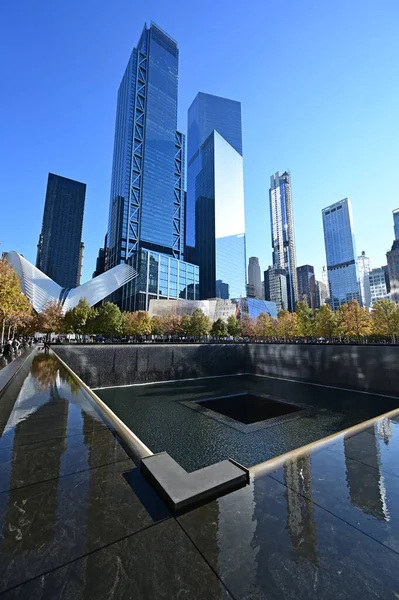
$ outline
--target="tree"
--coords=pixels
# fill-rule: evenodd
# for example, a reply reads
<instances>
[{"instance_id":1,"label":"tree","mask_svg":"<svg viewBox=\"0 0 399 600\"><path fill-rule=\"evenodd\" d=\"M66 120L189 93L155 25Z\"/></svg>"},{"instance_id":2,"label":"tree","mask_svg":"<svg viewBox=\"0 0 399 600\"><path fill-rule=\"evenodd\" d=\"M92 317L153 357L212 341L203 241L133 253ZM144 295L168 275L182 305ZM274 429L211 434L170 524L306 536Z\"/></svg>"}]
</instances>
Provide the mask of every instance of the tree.
<instances>
[{"instance_id":1,"label":"tree","mask_svg":"<svg viewBox=\"0 0 399 600\"><path fill-rule=\"evenodd\" d=\"M257 337L261 339L265 339L273 337L276 333L274 320L267 314L263 312L258 317L256 321L255 331Z\"/></svg>"},{"instance_id":2,"label":"tree","mask_svg":"<svg viewBox=\"0 0 399 600\"><path fill-rule=\"evenodd\" d=\"M6 324L10 319L12 317L16 318L21 312L24 313L26 308L26 300L22 293L18 276L16 272L8 262L4 256L0 260L0 313L1 335L1 346L3 343Z\"/></svg>"},{"instance_id":3,"label":"tree","mask_svg":"<svg viewBox=\"0 0 399 600\"><path fill-rule=\"evenodd\" d=\"M165 333L165 324L164 320L160 316L154 315L151 319L151 333L155 335L164 335Z\"/></svg>"},{"instance_id":4,"label":"tree","mask_svg":"<svg viewBox=\"0 0 399 600\"><path fill-rule=\"evenodd\" d=\"M188 314L184 314L181 319L180 329L182 334L185 335L190 335L191 331L191 318Z\"/></svg>"},{"instance_id":5,"label":"tree","mask_svg":"<svg viewBox=\"0 0 399 600\"><path fill-rule=\"evenodd\" d=\"M90 306L85 298L81 298L77 306L67 311L65 315L65 331L81 335L92 333L94 323L95 311Z\"/></svg>"},{"instance_id":6,"label":"tree","mask_svg":"<svg viewBox=\"0 0 399 600\"><path fill-rule=\"evenodd\" d=\"M298 335L302 337L311 337L314 332L314 324L312 312L308 305L305 301L298 301L295 308L295 312L297 316L298 331Z\"/></svg>"},{"instance_id":7,"label":"tree","mask_svg":"<svg viewBox=\"0 0 399 600\"><path fill-rule=\"evenodd\" d=\"M324 303L320 308L315 310L315 322L314 326L315 330L315 334L317 337L328 338L332 338L337 335L337 322L336 317L330 306Z\"/></svg>"},{"instance_id":8,"label":"tree","mask_svg":"<svg viewBox=\"0 0 399 600\"><path fill-rule=\"evenodd\" d=\"M190 328L190 332L194 337L198 337L209 334L211 326L210 321L208 316L206 316L202 309L198 308L194 312L191 317Z\"/></svg>"},{"instance_id":9,"label":"tree","mask_svg":"<svg viewBox=\"0 0 399 600\"><path fill-rule=\"evenodd\" d=\"M364 308L362 308L356 300L352 300L347 303L340 306L337 311L336 315L339 332L346 337L363 337L369 335L372 331L372 322L370 313Z\"/></svg>"},{"instance_id":10,"label":"tree","mask_svg":"<svg viewBox=\"0 0 399 600\"><path fill-rule=\"evenodd\" d=\"M123 321L121 312L118 306L110 302L107 302L99 308L93 324L93 332L104 335L109 337L122 335L122 323Z\"/></svg>"},{"instance_id":11,"label":"tree","mask_svg":"<svg viewBox=\"0 0 399 600\"><path fill-rule=\"evenodd\" d=\"M297 313L291 313L287 310L281 310L278 314L277 324L276 328L278 336L286 341L288 337L289 339L298 335L298 330Z\"/></svg>"},{"instance_id":12,"label":"tree","mask_svg":"<svg viewBox=\"0 0 399 600\"><path fill-rule=\"evenodd\" d=\"M172 336L180 336L182 333L182 325L181 327L182 320L181 316L174 314L168 314L164 319L165 334Z\"/></svg>"},{"instance_id":13,"label":"tree","mask_svg":"<svg viewBox=\"0 0 399 600\"><path fill-rule=\"evenodd\" d=\"M396 341L396 336L399 336L399 306L387 299L382 299L377 301L373 304L372 313L371 312L372 319L373 333L377 335L390 336L393 343Z\"/></svg>"},{"instance_id":14,"label":"tree","mask_svg":"<svg viewBox=\"0 0 399 600\"><path fill-rule=\"evenodd\" d=\"M227 326L223 319L219 318L212 323L212 326L210 332L213 337L218 337L216 338L225 337L229 334L228 333Z\"/></svg>"},{"instance_id":15,"label":"tree","mask_svg":"<svg viewBox=\"0 0 399 600\"><path fill-rule=\"evenodd\" d=\"M230 315L227 319L227 330L229 335L233 337L237 337L242 334L241 333L241 327L239 322L234 315Z\"/></svg>"},{"instance_id":16,"label":"tree","mask_svg":"<svg viewBox=\"0 0 399 600\"><path fill-rule=\"evenodd\" d=\"M140 337L152 334L151 333L151 319L148 313L143 311L137 311L132 313L125 313L124 322L124 333L129 336Z\"/></svg>"},{"instance_id":17,"label":"tree","mask_svg":"<svg viewBox=\"0 0 399 600\"><path fill-rule=\"evenodd\" d=\"M250 318L248 314L244 313L245 314L242 314L240 319L240 323L242 334L243 337L248 338L253 338L255 335L255 324L254 320Z\"/></svg>"},{"instance_id":18,"label":"tree","mask_svg":"<svg viewBox=\"0 0 399 600\"><path fill-rule=\"evenodd\" d=\"M47 337L51 337L51 333L62 333L65 327L64 316L62 310L62 306L60 302L56 301L49 301L46 305L43 311L38 314L37 321L37 327L40 332L47 334Z\"/></svg>"}]
</instances>

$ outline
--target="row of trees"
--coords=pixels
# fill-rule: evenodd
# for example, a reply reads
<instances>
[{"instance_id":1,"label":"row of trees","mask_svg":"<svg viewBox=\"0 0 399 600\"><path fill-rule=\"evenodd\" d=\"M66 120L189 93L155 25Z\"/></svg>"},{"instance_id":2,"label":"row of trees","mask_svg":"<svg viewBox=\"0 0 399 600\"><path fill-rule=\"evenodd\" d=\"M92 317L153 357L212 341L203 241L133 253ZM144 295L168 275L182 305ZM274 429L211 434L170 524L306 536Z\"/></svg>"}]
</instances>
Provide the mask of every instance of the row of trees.
<instances>
[{"instance_id":1,"label":"row of trees","mask_svg":"<svg viewBox=\"0 0 399 600\"><path fill-rule=\"evenodd\" d=\"M375 303L371 313L359 305L355 300L343 305L334 313L327 304L313 311L303 302L298 302L294 313L283 310L279 314L275 320L263 312L254 320L244 313L238 321L233 315L225 322L218 318L213 324L200 308L191 315L180 316L172 314L163 317L150 315L144 311L122 313L117 306L111 303L106 303L98 309L91 308L83 298L78 305L63 316L59 306L52 305L38 316L37 330L44 332L67 333L75 333L79 335L91 335L100 334L107 337L128 336L138 338L150 335L178 337L188 336L196 338L209 335L216 338L223 338L228 336L259 340L290 340L298 338L353 339L362 339L374 337L390 337L394 343L399 335L399 306L387 300L382 300Z\"/></svg>"},{"instance_id":2,"label":"row of trees","mask_svg":"<svg viewBox=\"0 0 399 600\"><path fill-rule=\"evenodd\" d=\"M147 312L122 313L116 305L107 302L98 309L91 308L84 299L73 309L63 315L60 303L50 303L42 313L36 314L26 296L22 293L18 277L15 271L3 257L0 261L0 312L1 342L15 332L29 334L40 332L49 334L74 333L78 335L103 335L107 337L131 336L136 338L151 335L181 337L188 336L197 338L210 335L217 338L229 336L249 339L286 340L297 338L324 338L328 339L384 337L390 337L394 343L399 336L399 306L385 299L375 303L371 312L361 306L354 300L343 305L334 313L327 304L312 312L305 302L298 302L294 313L282 310L276 320L263 313L255 320L244 314L238 321L234 316L230 316L226 322L220 319L211 324L209 318L198 308L191 317L187 315L181 316L171 314L164 317L155 316L151 318Z\"/></svg>"}]
</instances>

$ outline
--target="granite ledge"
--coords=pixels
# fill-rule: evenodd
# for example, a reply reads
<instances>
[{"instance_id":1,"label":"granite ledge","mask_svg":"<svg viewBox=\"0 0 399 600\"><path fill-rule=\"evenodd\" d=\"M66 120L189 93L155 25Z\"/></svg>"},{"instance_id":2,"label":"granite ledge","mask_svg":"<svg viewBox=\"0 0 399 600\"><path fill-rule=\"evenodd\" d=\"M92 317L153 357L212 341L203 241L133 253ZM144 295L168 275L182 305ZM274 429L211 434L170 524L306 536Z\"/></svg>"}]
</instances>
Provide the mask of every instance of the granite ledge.
<instances>
[{"instance_id":1,"label":"granite ledge","mask_svg":"<svg viewBox=\"0 0 399 600\"><path fill-rule=\"evenodd\" d=\"M154 487L169 507L175 512L180 512L188 509L227 493L238 489L248 484L248 472L233 461L225 460L190 473L187 473L166 451L141 459L141 470L143 474Z\"/></svg>"}]
</instances>

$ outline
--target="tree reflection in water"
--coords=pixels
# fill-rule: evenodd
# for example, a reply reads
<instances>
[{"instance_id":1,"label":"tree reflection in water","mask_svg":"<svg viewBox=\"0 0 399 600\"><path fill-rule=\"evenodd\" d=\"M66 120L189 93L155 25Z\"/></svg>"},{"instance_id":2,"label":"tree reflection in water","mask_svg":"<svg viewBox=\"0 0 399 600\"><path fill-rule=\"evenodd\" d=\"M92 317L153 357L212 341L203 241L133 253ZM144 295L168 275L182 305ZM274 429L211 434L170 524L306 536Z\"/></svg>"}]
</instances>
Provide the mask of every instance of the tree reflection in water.
<instances>
[{"instance_id":1,"label":"tree reflection in water","mask_svg":"<svg viewBox=\"0 0 399 600\"><path fill-rule=\"evenodd\" d=\"M40 353L34 357L31 366L31 374L37 381L42 392L43 391L55 388L57 383L57 375L62 382L68 384L72 393L77 394L80 389L80 385L74 378L60 363L56 356L42 353Z\"/></svg>"}]
</instances>

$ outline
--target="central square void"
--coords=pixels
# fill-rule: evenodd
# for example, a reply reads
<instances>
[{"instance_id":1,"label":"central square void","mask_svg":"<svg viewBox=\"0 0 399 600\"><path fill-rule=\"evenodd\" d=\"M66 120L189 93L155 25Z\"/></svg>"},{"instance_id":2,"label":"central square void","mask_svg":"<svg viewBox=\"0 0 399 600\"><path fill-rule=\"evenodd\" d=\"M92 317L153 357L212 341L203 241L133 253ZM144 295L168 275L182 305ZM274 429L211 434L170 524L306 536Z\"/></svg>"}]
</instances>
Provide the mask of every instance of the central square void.
<instances>
[{"instance_id":1,"label":"central square void","mask_svg":"<svg viewBox=\"0 0 399 600\"><path fill-rule=\"evenodd\" d=\"M257 396L249 393L243 393L232 395L219 397L201 401L198 404L242 423L246 424L250 424L285 415L299 411L301 408L291 404L261 396Z\"/></svg>"}]
</instances>

